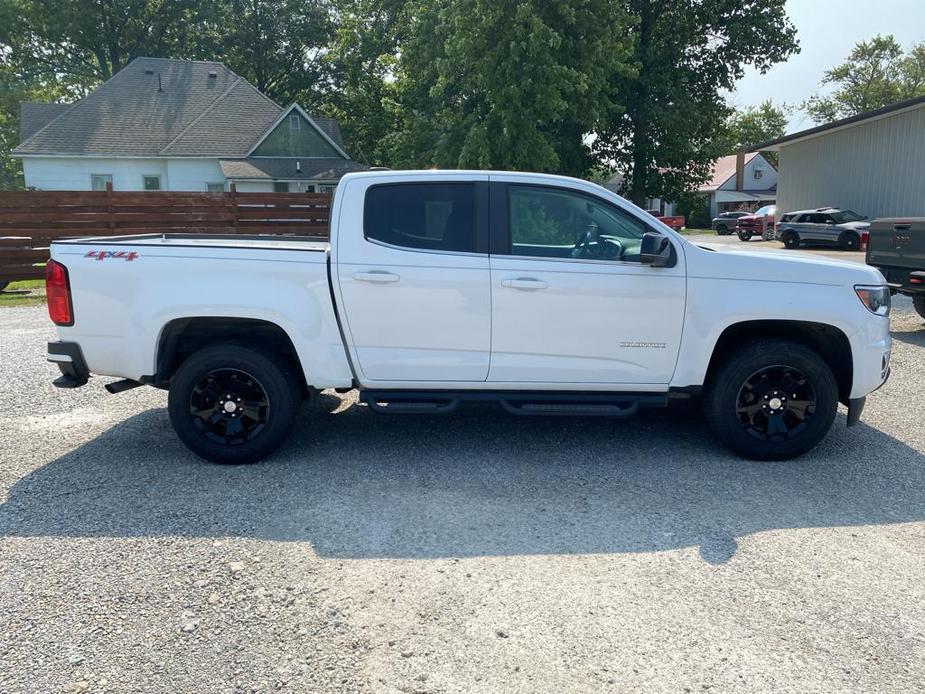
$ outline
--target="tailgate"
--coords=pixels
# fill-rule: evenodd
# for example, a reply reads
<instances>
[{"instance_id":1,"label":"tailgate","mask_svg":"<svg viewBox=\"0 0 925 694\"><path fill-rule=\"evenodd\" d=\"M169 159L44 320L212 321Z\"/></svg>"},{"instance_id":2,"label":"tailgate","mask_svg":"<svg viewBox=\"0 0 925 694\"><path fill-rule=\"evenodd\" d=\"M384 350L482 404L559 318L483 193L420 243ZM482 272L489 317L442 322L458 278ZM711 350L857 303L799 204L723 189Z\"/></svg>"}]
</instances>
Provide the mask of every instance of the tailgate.
<instances>
[{"instance_id":1,"label":"tailgate","mask_svg":"<svg viewBox=\"0 0 925 694\"><path fill-rule=\"evenodd\" d=\"M890 282L903 282L900 276L905 277L911 270L925 270L925 218L892 218L875 220L871 222L866 260L867 264L879 267ZM890 278L892 273L896 278ZM890 268L895 269L891 274Z\"/></svg>"}]
</instances>

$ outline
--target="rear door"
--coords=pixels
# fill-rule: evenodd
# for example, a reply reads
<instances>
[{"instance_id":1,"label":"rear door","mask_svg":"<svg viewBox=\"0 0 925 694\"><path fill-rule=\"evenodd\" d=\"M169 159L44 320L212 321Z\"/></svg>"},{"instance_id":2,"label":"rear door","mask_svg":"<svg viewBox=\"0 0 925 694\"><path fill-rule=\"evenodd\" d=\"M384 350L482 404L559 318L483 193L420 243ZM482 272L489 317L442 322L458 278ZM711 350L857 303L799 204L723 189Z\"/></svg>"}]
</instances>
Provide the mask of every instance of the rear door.
<instances>
[{"instance_id":1,"label":"rear door","mask_svg":"<svg viewBox=\"0 0 925 694\"><path fill-rule=\"evenodd\" d=\"M357 203L341 207L337 231L335 259L342 320L355 368L362 381L408 385L413 382L479 382L488 378L491 332L491 294L488 255L488 222L487 175L435 174L426 181L353 178L340 199Z\"/></svg>"},{"instance_id":2,"label":"rear door","mask_svg":"<svg viewBox=\"0 0 925 694\"><path fill-rule=\"evenodd\" d=\"M490 383L558 385L565 388L594 384L669 384L678 356L685 307L686 283L683 251L675 245L675 266L656 268L640 263L640 246L643 233L654 229L642 218L603 198L568 186L523 184L515 177L493 176L491 189L492 229L491 279L493 299Z\"/></svg>"}]
</instances>

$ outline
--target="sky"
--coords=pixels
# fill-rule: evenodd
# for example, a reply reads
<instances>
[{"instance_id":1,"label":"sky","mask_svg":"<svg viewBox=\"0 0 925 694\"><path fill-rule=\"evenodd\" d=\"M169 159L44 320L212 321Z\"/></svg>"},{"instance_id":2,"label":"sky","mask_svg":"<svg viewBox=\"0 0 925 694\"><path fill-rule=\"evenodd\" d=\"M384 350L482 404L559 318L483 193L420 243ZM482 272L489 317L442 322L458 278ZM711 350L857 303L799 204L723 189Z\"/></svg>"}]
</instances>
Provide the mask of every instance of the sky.
<instances>
[{"instance_id":1,"label":"sky","mask_svg":"<svg viewBox=\"0 0 925 694\"><path fill-rule=\"evenodd\" d=\"M787 0L786 6L791 22L796 26L801 52L784 63L776 65L763 75L750 68L729 97L729 104L738 107L754 106L769 98L776 103L784 102L796 106L819 90L819 84L826 70L844 62L855 43L872 38L878 34L892 34L905 49L925 39L925 0ZM788 133L813 127L814 123L803 112L794 112L788 126Z\"/></svg>"}]
</instances>

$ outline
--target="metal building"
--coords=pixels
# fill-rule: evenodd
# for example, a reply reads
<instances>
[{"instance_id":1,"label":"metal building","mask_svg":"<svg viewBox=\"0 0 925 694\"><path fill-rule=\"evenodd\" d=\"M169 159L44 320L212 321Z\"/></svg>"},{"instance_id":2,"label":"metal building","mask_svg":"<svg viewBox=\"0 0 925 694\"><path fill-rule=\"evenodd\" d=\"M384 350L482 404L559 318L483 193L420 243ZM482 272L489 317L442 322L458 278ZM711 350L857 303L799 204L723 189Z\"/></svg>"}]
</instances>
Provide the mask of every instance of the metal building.
<instances>
[{"instance_id":1,"label":"metal building","mask_svg":"<svg viewBox=\"0 0 925 694\"><path fill-rule=\"evenodd\" d=\"M829 206L852 210L869 218L903 216L925 216L925 97L919 97L856 116L803 131L755 146L754 150L779 151L777 202L778 213Z\"/></svg>"}]
</instances>

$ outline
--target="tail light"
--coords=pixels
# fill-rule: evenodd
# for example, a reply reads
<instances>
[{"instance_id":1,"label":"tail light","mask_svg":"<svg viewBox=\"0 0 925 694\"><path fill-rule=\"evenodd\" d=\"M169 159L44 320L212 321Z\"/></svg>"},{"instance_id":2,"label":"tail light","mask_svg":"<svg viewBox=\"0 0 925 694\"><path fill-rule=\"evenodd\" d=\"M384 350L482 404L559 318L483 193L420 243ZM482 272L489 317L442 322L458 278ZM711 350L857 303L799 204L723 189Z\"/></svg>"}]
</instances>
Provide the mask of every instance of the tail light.
<instances>
[{"instance_id":1,"label":"tail light","mask_svg":"<svg viewBox=\"0 0 925 694\"><path fill-rule=\"evenodd\" d=\"M65 266L53 260L49 260L46 265L45 274L47 306L50 318L58 326L71 326L74 322L73 308L70 290L68 272Z\"/></svg>"}]
</instances>

